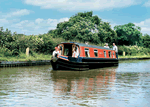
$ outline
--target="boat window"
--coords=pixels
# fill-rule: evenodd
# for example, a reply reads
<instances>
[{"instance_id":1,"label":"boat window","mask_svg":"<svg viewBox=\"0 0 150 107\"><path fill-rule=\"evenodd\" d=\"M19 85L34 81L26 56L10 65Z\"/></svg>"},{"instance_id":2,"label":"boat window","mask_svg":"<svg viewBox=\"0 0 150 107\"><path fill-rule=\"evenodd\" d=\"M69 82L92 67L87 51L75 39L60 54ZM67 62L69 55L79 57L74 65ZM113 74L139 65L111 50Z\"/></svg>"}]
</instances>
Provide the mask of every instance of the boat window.
<instances>
[{"instance_id":1,"label":"boat window","mask_svg":"<svg viewBox=\"0 0 150 107\"><path fill-rule=\"evenodd\" d=\"M95 48L94 50L94 53L95 57L98 57L98 52Z\"/></svg>"},{"instance_id":2,"label":"boat window","mask_svg":"<svg viewBox=\"0 0 150 107\"><path fill-rule=\"evenodd\" d=\"M109 51L109 57L111 57L111 51Z\"/></svg>"},{"instance_id":3,"label":"boat window","mask_svg":"<svg viewBox=\"0 0 150 107\"><path fill-rule=\"evenodd\" d=\"M68 56L69 50L68 48L65 48L64 52L64 56Z\"/></svg>"},{"instance_id":4,"label":"boat window","mask_svg":"<svg viewBox=\"0 0 150 107\"><path fill-rule=\"evenodd\" d=\"M64 48L63 52L64 54L62 55L67 56L72 56L72 44L64 44Z\"/></svg>"},{"instance_id":5,"label":"boat window","mask_svg":"<svg viewBox=\"0 0 150 107\"><path fill-rule=\"evenodd\" d=\"M90 57L89 50L88 48L85 48L85 55L86 57Z\"/></svg>"},{"instance_id":6,"label":"boat window","mask_svg":"<svg viewBox=\"0 0 150 107\"><path fill-rule=\"evenodd\" d=\"M114 51L113 54L114 56Z\"/></svg>"},{"instance_id":7,"label":"boat window","mask_svg":"<svg viewBox=\"0 0 150 107\"><path fill-rule=\"evenodd\" d=\"M106 57L106 51L104 51L104 57Z\"/></svg>"}]
</instances>

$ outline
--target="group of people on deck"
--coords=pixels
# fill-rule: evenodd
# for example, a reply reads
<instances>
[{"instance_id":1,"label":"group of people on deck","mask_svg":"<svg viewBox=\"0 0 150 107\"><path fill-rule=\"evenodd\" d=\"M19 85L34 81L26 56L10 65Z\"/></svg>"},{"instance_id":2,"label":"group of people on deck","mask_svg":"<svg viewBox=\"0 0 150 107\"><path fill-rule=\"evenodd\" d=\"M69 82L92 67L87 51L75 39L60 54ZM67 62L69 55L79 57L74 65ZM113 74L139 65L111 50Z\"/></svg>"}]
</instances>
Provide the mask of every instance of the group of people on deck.
<instances>
[{"instance_id":1,"label":"group of people on deck","mask_svg":"<svg viewBox=\"0 0 150 107\"><path fill-rule=\"evenodd\" d=\"M115 44L114 42L113 45L113 50L115 50L117 59L118 59L118 49L116 45ZM107 48L109 48L108 43L106 43L104 47Z\"/></svg>"},{"instance_id":2,"label":"group of people on deck","mask_svg":"<svg viewBox=\"0 0 150 107\"><path fill-rule=\"evenodd\" d=\"M53 57L56 57L58 54L58 56L62 54L62 48L63 47L59 46L54 48L56 49L53 51ZM75 46L74 48L73 46L73 50L72 57L73 57L77 58L79 55L79 51L77 46Z\"/></svg>"}]
</instances>

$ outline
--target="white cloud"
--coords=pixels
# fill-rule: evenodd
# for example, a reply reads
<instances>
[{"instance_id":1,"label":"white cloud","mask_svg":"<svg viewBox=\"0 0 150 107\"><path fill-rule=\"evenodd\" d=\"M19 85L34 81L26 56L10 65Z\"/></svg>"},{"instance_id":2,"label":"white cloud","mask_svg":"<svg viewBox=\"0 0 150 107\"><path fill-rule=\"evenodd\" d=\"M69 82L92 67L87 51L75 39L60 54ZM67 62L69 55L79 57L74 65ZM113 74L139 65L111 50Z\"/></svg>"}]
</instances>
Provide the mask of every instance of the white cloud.
<instances>
[{"instance_id":1,"label":"white cloud","mask_svg":"<svg viewBox=\"0 0 150 107\"><path fill-rule=\"evenodd\" d=\"M74 0L76 1L72 0L24 0L26 4L37 6L39 6L44 9L57 9L62 10L73 11L84 10L89 11L94 10L92 11L97 10L102 10L107 9L120 8L129 7L127 6L135 5L139 4L141 0Z\"/></svg>"},{"instance_id":2,"label":"white cloud","mask_svg":"<svg viewBox=\"0 0 150 107\"><path fill-rule=\"evenodd\" d=\"M39 18L34 21L39 24L43 21L45 20L43 19Z\"/></svg>"},{"instance_id":3,"label":"white cloud","mask_svg":"<svg viewBox=\"0 0 150 107\"><path fill-rule=\"evenodd\" d=\"M150 18L148 19L147 19L138 23L134 23L135 25L141 27L141 31L142 33L146 33L150 35Z\"/></svg>"},{"instance_id":4,"label":"white cloud","mask_svg":"<svg viewBox=\"0 0 150 107\"><path fill-rule=\"evenodd\" d=\"M69 18L62 18L58 21L60 22L69 21Z\"/></svg>"},{"instance_id":5,"label":"white cloud","mask_svg":"<svg viewBox=\"0 0 150 107\"><path fill-rule=\"evenodd\" d=\"M17 19L7 19L3 18L1 19L0 20L0 27L2 27L10 25L21 20Z\"/></svg>"},{"instance_id":6,"label":"white cloud","mask_svg":"<svg viewBox=\"0 0 150 107\"><path fill-rule=\"evenodd\" d=\"M141 27L141 31L144 35L146 33L150 35L150 17L149 19L145 19L145 20L138 23L134 23L135 25ZM101 18L104 19L102 21L106 22L110 22L111 28L114 29L114 27L118 25L123 25L128 23L120 23L122 24L117 23L110 19L105 19Z\"/></svg>"},{"instance_id":7,"label":"white cloud","mask_svg":"<svg viewBox=\"0 0 150 107\"><path fill-rule=\"evenodd\" d=\"M120 24L117 24L117 23L112 23L112 24L110 23L111 27L114 30L114 27ZM121 24L120 25L121 25Z\"/></svg>"},{"instance_id":8,"label":"white cloud","mask_svg":"<svg viewBox=\"0 0 150 107\"><path fill-rule=\"evenodd\" d=\"M50 24L52 22L57 22L57 19L48 19L47 22L48 20L48 24Z\"/></svg>"},{"instance_id":9,"label":"white cloud","mask_svg":"<svg viewBox=\"0 0 150 107\"><path fill-rule=\"evenodd\" d=\"M33 34L36 35L46 33L50 30L52 30L56 28L57 24L61 22L67 21L70 19L66 17L67 18L55 19L50 19L50 18L48 19L44 19L38 18L32 21L30 20L24 20L14 24L10 25L12 26L7 27L12 30L12 32L18 31L16 32L18 33L23 33L23 34L25 33L27 35Z\"/></svg>"},{"instance_id":10,"label":"white cloud","mask_svg":"<svg viewBox=\"0 0 150 107\"><path fill-rule=\"evenodd\" d=\"M144 4L145 7L150 7L150 0L146 2Z\"/></svg>"},{"instance_id":11,"label":"white cloud","mask_svg":"<svg viewBox=\"0 0 150 107\"><path fill-rule=\"evenodd\" d=\"M8 24L10 22L6 19L0 19L1 24Z\"/></svg>"},{"instance_id":12,"label":"white cloud","mask_svg":"<svg viewBox=\"0 0 150 107\"><path fill-rule=\"evenodd\" d=\"M28 21L29 20L26 20L22 21L16 24L15 25L14 27L22 28L22 26L26 24Z\"/></svg>"},{"instance_id":13,"label":"white cloud","mask_svg":"<svg viewBox=\"0 0 150 107\"><path fill-rule=\"evenodd\" d=\"M3 15L3 17L7 18L16 16L20 16L29 15L32 11L25 9L20 9L22 10L18 10L5 14L7 15Z\"/></svg>"}]
</instances>

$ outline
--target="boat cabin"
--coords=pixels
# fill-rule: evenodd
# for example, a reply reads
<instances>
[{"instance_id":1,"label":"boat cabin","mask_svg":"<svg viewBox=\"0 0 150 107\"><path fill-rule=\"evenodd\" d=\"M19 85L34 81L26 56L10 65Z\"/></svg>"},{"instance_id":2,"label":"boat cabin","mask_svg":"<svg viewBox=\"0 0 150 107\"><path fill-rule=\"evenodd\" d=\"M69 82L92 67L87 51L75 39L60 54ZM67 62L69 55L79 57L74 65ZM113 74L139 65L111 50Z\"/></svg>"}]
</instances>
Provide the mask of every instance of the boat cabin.
<instances>
[{"instance_id":1,"label":"boat cabin","mask_svg":"<svg viewBox=\"0 0 150 107\"><path fill-rule=\"evenodd\" d=\"M60 46L61 48L61 56L65 56L66 57L71 56L69 57L74 57L73 54L73 48L75 47L77 48L76 52L78 53L78 57L82 57L97 58L116 58L116 56L115 51L109 48L107 48L96 46L83 44L79 43L75 43L71 42L69 43L62 43L57 46Z\"/></svg>"}]
</instances>

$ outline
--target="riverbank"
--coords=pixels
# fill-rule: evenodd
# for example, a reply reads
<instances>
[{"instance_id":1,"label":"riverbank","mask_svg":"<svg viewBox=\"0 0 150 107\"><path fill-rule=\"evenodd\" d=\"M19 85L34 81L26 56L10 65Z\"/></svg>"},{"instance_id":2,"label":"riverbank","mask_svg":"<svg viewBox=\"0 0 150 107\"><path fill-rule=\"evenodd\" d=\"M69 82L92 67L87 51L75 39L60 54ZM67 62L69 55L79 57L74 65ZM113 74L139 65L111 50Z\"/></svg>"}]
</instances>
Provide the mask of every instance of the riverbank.
<instances>
[{"instance_id":1,"label":"riverbank","mask_svg":"<svg viewBox=\"0 0 150 107\"><path fill-rule=\"evenodd\" d=\"M47 65L51 64L51 55L49 56L50 55L46 56L48 55L41 57L28 57L24 59L19 58L17 59L10 57L12 58L6 57L8 58L2 58L5 59L7 60L3 61L5 60L1 60L2 59L0 56L0 68L1 67L13 67L24 66L28 66L43 65ZM150 59L150 55L148 56L119 56L119 61L126 60L137 60Z\"/></svg>"},{"instance_id":2,"label":"riverbank","mask_svg":"<svg viewBox=\"0 0 150 107\"><path fill-rule=\"evenodd\" d=\"M51 56L53 55L51 55L37 54L33 56L28 56L24 55L13 57L0 57L0 61L9 61L7 62L11 61L15 61L13 62L20 61L34 61L47 60L51 60Z\"/></svg>"},{"instance_id":3,"label":"riverbank","mask_svg":"<svg viewBox=\"0 0 150 107\"><path fill-rule=\"evenodd\" d=\"M26 66L30 66L41 65L45 65L50 64L51 59L51 55L37 54L36 54L33 56L27 56L23 54L24 55L13 57L0 57L0 67L11 67Z\"/></svg>"},{"instance_id":4,"label":"riverbank","mask_svg":"<svg viewBox=\"0 0 150 107\"><path fill-rule=\"evenodd\" d=\"M150 55L146 55L144 56L119 56L119 58L117 59L122 60L139 60L146 59L150 59Z\"/></svg>"}]
</instances>

